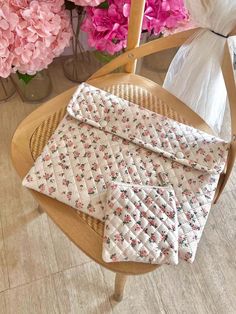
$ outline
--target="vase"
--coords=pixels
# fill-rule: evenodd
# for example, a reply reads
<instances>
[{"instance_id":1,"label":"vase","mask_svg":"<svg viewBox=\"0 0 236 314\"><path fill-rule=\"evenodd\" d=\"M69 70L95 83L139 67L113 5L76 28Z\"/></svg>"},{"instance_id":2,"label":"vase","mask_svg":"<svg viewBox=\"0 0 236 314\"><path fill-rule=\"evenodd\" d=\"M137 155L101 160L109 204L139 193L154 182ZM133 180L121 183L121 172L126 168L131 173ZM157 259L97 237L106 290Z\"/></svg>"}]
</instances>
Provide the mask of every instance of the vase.
<instances>
[{"instance_id":1,"label":"vase","mask_svg":"<svg viewBox=\"0 0 236 314\"><path fill-rule=\"evenodd\" d=\"M80 83L86 81L95 71L101 67L99 60L97 60L95 56L93 51L83 51L75 53L73 55L67 58L66 59L63 63L63 71L66 78L74 82L76 82Z\"/></svg>"},{"instance_id":2,"label":"vase","mask_svg":"<svg viewBox=\"0 0 236 314\"><path fill-rule=\"evenodd\" d=\"M63 63L63 67L64 75L71 81L80 83L87 80L101 65L95 56L93 51L87 51L87 49L84 49L82 42L85 38L81 39L81 35L80 30L85 14L84 9L78 7L70 11L70 16L73 33L73 36L71 42L71 51L72 55L66 57Z\"/></svg>"},{"instance_id":3,"label":"vase","mask_svg":"<svg viewBox=\"0 0 236 314\"><path fill-rule=\"evenodd\" d=\"M50 77L47 70L43 70L39 72L30 80L30 81L26 83L15 74L12 75L12 79L16 88L16 89L20 96L23 102L35 103L40 102L49 96L52 90L52 85Z\"/></svg>"},{"instance_id":4,"label":"vase","mask_svg":"<svg viewBox=\"0 0 236 314\"><path fill-rule=\"evenodd\" d=\"M5 101L12 96L15 92L15 88L10 78L0 78L0 102Z\"/></svg>"}]
</instances>

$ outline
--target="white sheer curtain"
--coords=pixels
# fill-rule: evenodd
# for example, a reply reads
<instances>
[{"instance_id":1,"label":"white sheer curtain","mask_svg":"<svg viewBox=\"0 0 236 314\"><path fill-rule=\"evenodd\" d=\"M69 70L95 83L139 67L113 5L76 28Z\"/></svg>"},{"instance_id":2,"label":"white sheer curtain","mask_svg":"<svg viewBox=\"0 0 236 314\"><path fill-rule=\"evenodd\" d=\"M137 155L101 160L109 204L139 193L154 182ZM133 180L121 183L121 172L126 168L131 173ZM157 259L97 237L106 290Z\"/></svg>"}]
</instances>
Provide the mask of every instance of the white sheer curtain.
<instances>
[{"instance_id":1,"label":"white sheer curtain","mask_svg":"<svg viewBox=\"0 0 236 314\"><path fill-rule=\"evenodd\" d=\"M236 0L185 0L186 4L193 19L202 29L186 42L179 50L172 62L169 69L163 86L180 99L196 112L219 134L222 126L227 100L227 94L220 66L224 51L224 47L227 40L229 41L232 48L236 46L236 37L222 37L227 35L236 27Z\"/></svg>"}]
</instances>

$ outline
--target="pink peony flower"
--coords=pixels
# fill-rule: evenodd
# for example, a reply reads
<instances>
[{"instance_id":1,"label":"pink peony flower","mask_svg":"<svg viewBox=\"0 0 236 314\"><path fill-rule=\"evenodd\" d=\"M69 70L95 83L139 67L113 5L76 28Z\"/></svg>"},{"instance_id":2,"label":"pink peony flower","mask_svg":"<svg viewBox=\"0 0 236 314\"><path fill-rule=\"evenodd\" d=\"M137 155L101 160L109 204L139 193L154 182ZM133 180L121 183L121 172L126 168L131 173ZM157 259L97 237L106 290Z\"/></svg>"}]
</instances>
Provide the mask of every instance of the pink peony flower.
<instances>
[{"instance_id":1,"label":"pink peony flower","mask_svg":"<svg viewBox=\"0 0 236 314\"><path fill-rule=\"evenodd\" d=\"M72 2L76 4L76 5L83 6L97 6L101 3L105 1L103 0L69 0Z\"/></svg>"},{"instance_id":2,"label":"pink peony flower","mask_svg":"<svg viewBox=\"0 0 236 314\"><path fill-rule=\"evenodd\" d=\"M187 21L188 17L187 9L185 8L183 0L147 0L145 5L145 9L143 23L143 30L146 30L151 33L152 31L156 36L167 29L170 30L177 28L179 24L183 24L183 21Z\"/></svg>"},{"instance_id":3,"label":"pink peony flower","mask_svg":"<svg viewBox=\"0 0 236 314\"><path fill-rule=\"evenodd\" d=\"M126 47L128 30L128 19L130 11L130 0L122 0L118 1L114 0L108 0L109 9L93 8L86 8L86 17L82 26L82 30L88 33L88 42L90 46L98 50L107 52L112 55ZM188 14L183 2L183 0L146 0L142 30L150 33L159 34L167 30L172 30L186 23L188 19Z\"/></svg>"},{"instance_id":4,"label":"pink peony flower","mask_svg":"<svg viewBox=\"0 0 236 314\"><path fill-rule=\"evenodd\" d=\"M109 8L107 9L94 8L88 7L86 10L86 17L82 25L81 29L88 33L88 41L90 46L95 48L101 51L106 51L112 55L126 47L127 38L128 30L128 16L130 0L120 0L122 1L109 0Z\"/></svg>"}]
</instances>

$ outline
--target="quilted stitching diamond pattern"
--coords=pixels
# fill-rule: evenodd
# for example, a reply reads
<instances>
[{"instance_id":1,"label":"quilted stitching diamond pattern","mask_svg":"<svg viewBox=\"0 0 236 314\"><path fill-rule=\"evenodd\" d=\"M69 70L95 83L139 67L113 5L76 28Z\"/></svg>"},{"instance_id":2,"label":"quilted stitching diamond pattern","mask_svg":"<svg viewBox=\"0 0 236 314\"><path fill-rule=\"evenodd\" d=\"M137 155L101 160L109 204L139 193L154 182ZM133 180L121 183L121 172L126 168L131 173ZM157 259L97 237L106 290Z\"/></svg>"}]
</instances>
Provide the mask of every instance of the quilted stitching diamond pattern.
<instances>
[{"instance_id":1,"label":"quilted stitching diamond pattern","mask_svg":"<svg viewBox=\"0 0 236 314\"><path fill-rule=\"evenodd\" d=\"M174 192L171 187L167 187L163 188L122 184L117 183L112 185L108 188L106 218L104 233L103 256L104 261L108 262L129 261L143 262L155 264L178 264L178 224Z\"/></svg>"},{"instance_id":2,"label":"quilted stitching diamond pattern","mask_svg":"<svg viewBox=\"0 0 236 314\"><path fill-rule=\"evenodd\" d=\"M158 185L162 184L159 177L159 173L165 173L175 192L179 205L178 209L179 233L179 253L181 258L189 261L193 261L198 243L210 209L219 175L210 174L195 170L140 147L117 136L102 131L80 122L66 115L37 160L34 166L24 180L23 184L69 205L85 212L100 220L104 220L104 208L107 184L113 181L145 185Z\"/></svg>"},{"instance_id":3,"label":"quilted stitching diamond pattern","mask_svg":"<svg viewBox=\"0 0 236 314\"><path fill-rule=\"evenodd\" d=\"M229 144L220 139L173 120L150 111L137 105L84 83L79 86L68 107L69 114L81 121L88 123L96 127L118 135L129 140L161 154L166 157L200 170L204 170L210 172L222 172L226 161Z\"/></svg>"},{"instance_id":4,"label":"quilted stitching diamond pattern","mask_svg":"<svg viewBox=\"0 0 236 314\"><path fill-rule=\"evenodd\" d=\"M179 254L180 258L193 262L198 244L207 219L219 177L219 174L205 172L192 168L147 148L142 145L138 145L123 138L86 123L83 123L67 115L62 121L23 182L24 185L57 199L100 220L104 220L104 208L106 201L107 186L112 180L131 184L151 185L158 186L162 184L159 174L165 174L166 179L173 188L175 192L177 203Z\"/></svg>"}]
</instances>

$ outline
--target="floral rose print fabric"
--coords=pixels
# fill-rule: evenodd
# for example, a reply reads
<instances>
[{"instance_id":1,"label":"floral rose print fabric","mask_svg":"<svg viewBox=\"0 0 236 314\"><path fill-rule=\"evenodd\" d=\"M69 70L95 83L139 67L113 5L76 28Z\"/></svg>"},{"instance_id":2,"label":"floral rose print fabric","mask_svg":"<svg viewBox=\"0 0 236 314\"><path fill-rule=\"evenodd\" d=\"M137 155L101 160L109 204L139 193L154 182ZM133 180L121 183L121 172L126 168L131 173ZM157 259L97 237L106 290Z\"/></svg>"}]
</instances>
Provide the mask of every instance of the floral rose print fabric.
<instances>
[{"instance_id":1,"label":"floral rose print fabric","mask_svg":"<svg viewBox=\"0 0 236 314\"><path fill-rule=\"evenodd\" d=\"M190 262L194 260L198 243L205 225L212 203L220 172L223 168L227 154L228 144L219 139L156 114L86 84L81 84L78 89L68 107L69 115L65 116L31 169L23 181L24 185L67 204L94 217L104 221L106 216L106 206L107 188L111 182L122 182L128 184L155 186L166 184L172 187L179 205L177 209L179 257ZM150 132L155 128L156 132Z\"/></svg>"},{"instance_id":2,"label":"floral rose print fabric","mask_svg":"<svg viewBox=\"0 0 236 314\"><path fill-rule=\"evenodd\" d=\"M174 191L172 187L155 187L135 185L130 185L118 183L114 183L109 186L107 196L106 219L104 231L103 256L104 261L108 262L129 261L157 264L178 264L178 228L177 209Z\"/></svg>"},{"instance_id":3,"label":"floral rose print fabric","mask_svg":"<svg viewBox=\"0 0 236 314\"><path fill-rule=\"evenodd\" d=\"M158 153L163 156L195 169L215 173L220 173L223 171L227 156L229 144L220 139L189 126L185 125L166 117L157 114L128 101L84 83L79 86L68 107L68 111L70 115L81 121L131 141L136 144Z\"/></svg>"}]
</instances>

